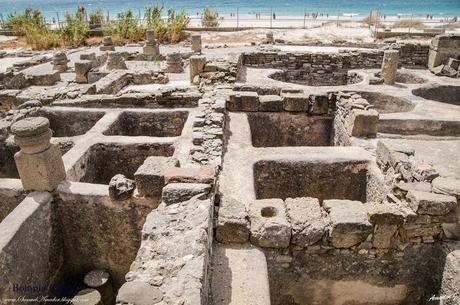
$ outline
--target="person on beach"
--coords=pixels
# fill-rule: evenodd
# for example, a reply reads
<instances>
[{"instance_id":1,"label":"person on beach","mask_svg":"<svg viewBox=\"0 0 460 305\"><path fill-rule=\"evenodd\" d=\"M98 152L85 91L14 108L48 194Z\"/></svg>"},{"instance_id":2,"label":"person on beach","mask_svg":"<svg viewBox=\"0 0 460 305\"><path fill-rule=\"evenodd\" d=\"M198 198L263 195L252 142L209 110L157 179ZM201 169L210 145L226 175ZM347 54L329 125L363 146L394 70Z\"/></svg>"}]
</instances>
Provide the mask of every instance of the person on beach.
<instances>
[{"instance_id":1,"label":"person on beach","mask_svg":"<svg viewBox=\"0 0 460 305\"><path fill-rule=\"evenodd\" d=\"M277 14L273 13L273 19L276 19L276 15Z\"/></svg>"}]
</instances>

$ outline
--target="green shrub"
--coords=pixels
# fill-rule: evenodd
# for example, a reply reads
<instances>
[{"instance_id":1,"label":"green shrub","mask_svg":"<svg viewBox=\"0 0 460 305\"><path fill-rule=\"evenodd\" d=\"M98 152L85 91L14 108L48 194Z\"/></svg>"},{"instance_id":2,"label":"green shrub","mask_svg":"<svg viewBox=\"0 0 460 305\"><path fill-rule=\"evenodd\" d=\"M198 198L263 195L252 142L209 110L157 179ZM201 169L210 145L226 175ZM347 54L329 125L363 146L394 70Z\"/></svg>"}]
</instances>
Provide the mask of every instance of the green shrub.
<instances>
[{"instance_id":1,"label":"green shrub","mask_svg":"<svg viewBox=\"0 0 460 305\"><path fill-rule=\"evenodd\" d=\"M84 43L88 35L88 28L85 22L85 7L80 6L75 14L75 15L65 12L66 25L59 31L59 35L62 40L64 45L69 46L78 46Z\"/></svg>"},{"instance_id":2,"label":"green shrub","mask_svg":"<svg viewBox=\"0 0 460 305\"><path fill-rule=\"evenodd\" d=\"M392 28L410 28L421 29L426 28L426 25L420 20L416 19L410 20L411 19L408 19L404 20L399 20L393 23Z\"/></svg>"},{"instance_id":3,"label":"green shrub","mask_svg":"<svg viewBox=\"0 0 460 305\"><path fill-rule=\"evenodd\" d=\"M145 9L145 14L147 29L155 32L156 39L162 42L170 42L174 43L179 41L185 38L185 30L189 23L189 19L184 11L177 13L172 9L168 9L168 16L167 20L163 20L161 17L163 9L164 8L157 5L151 5Z\"/></svg>"},{"instance_id":4,"label":"green shrub","mask_svg":"<svg viewBox=\"0 0 460 305\"><path fill-rule=\"evenodd\" d=\"M144 30L139 24L134 15L133 11L130 9L126 11L118 14L118 18L108 28L104 29L104 34L115 36L113 40L127 40L133 42L141 40L144 38Z\"/></svg>"},{"instance_id":5,"label":"green shrub","mask_svg":"<svg viewBox=\"0 0 460 305\"><path fill-rule=\"evenodd\" d=\"M219 25L219 20L218 13L217 11L213 11L207 7L206 7L203 12L203 14L201 20L202 26L207 28L218 27Z\"/></svg>"},{"instance_id":6,"label":"green shrub","mask_svg":"<svg viewBox=\"0 0 460 305\"><path fill-rule=\"evenodd\" d=\"M89 21L88 19L89 26L91 29L95 28L100 27L103 25L104 21L104 17L102 11L102 9L98 8L90 13L89 16Z\"/></svg>"}]
</instances>

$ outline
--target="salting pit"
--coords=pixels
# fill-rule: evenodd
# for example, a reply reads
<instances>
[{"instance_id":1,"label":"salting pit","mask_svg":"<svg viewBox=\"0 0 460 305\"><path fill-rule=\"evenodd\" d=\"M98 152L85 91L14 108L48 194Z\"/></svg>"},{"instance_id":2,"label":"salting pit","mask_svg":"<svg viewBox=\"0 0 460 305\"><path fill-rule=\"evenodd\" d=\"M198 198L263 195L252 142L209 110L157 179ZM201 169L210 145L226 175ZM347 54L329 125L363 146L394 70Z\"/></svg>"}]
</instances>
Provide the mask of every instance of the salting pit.
<instances>
[{"instance_id":1,"label":"salting pit","mask_svg":"<svg viewBox=\"0 0 460 305\"><path fill-rule=\"evenodd\" d=\"M221 195L215 238L221 243L214 246L212 288L213 304L238 304L243 303L291 305L310 304L423 304L439 294L448 250L433 241L439 239L440 223L453 221L454 208L449 208L437 216L430 212L431 224L419 224L427 215L414 213L408 206L401 206L396 202L382 201L390 188L383 173L369 152L353 143L372 143L378 135L379 113L407 112L414 109L414 104L406 99L382 93L361 91L344 93L306 94L303 90L281 89L278 95L260 88L261 95L247 90L232 92L227 99L227 115L228 123L226 133L227 151L225 155L220 190ZM432 236L417 244L407 242L425 234ZM451 203L455 204L455 198L450 197Z\"/></svg>"}]
</instances>

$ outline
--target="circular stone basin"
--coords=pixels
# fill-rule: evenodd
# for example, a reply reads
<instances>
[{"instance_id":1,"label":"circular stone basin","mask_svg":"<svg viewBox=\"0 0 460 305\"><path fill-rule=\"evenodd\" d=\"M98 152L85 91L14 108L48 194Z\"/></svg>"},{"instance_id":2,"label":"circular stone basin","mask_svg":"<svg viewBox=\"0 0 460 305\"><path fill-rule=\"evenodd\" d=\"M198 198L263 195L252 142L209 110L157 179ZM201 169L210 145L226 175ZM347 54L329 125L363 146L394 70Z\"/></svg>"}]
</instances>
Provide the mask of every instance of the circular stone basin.
<instances>
[{"instance_id":1,"label":"circular stone basin","mask_svg":"<svg viewBox=\"0 0 460 305\"><path fill-rule=\"evenodd\" d=\"M389 113L406 112L410 111L414 109L415 105L407 99L386 94L378 92L356 91L352 91L360 95L365 99L372 105L373 105L375 110L376 110L381 114Z\"/></svg>"},{"instance_id":2,"label":"circular stone basin","mask_svg":"<svg viewBox=\"0 0 460 305\"><path fill-rule=\"evenodd\" d=\"M413 95L421 97L426 99L449 104L460 106L460 86L444 85L432 85L414 89L412 92Z\"/></svg>"},{"instance_id":3,"label":"circular stone basin","mask_svg":"<svg viewBox=\"0 0 460 305\"><path fill-rule=\"evenodd\" d=\"M302 85L309 86L337 86L353 84L359 83L363 81L363 77L359 74L355 72L342 73L336 72L334 73L323 71L323 73L310 73L305 70L294 70L290 71L281 71L275 72L267 76L270 78L278 81Z\"/></svg>"}]
</instances>

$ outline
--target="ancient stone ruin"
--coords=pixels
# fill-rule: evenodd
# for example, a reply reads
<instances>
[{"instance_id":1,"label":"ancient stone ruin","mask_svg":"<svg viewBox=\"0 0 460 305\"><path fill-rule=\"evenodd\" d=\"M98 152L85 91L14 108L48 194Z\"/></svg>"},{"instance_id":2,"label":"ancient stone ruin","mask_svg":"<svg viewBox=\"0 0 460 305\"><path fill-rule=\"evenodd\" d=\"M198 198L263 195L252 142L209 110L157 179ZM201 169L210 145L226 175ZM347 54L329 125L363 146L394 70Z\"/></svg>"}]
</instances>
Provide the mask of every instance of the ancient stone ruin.
<instances>
[{"instance_id":1,"label":"ancient stone ruin","mask_svg":"<svg viewBox=\"0 0 460 305\"><path fill-rule=\"evenodd\" d=\"M145 45L114 47L111 37L104 37L102 46L49 54L5 54L0 79L0 299L3 305L17 304L17 298L55 297L75 305L208 305L419 304L460 304L460 153L460 79L431 72L454 68L460 52L459 36L438 36L429 45L412 43L378 44L364 48L328 48L286 45L274 40L272 31L256 45L245 47L209 48L199 34L191 36L191 44L160 48L153 32L147 31Z\"/></svg>"}]
</instances>

